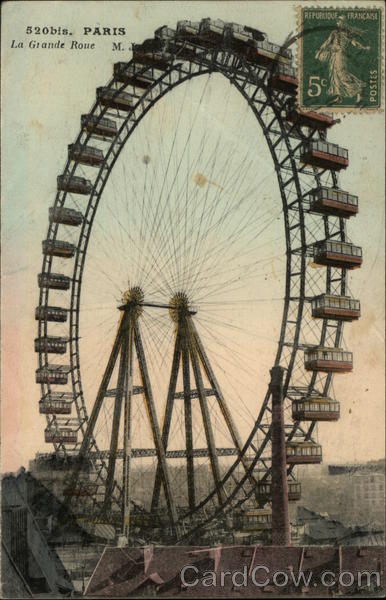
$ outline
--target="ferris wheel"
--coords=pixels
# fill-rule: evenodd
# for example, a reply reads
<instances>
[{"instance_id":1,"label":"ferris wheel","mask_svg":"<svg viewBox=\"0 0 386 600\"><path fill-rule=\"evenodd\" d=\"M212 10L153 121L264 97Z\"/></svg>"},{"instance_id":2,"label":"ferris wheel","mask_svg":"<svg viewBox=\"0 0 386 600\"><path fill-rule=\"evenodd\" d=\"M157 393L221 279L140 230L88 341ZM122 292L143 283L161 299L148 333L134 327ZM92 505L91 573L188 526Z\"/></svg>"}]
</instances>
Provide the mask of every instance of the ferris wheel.
<instances>
[{"instance_id":1,"label":"ferris wheel","mask_svg":"<svg viewBox=\"0 0 386 600\"><path fill-rule=\"evenodd\" d=\"M343 347L343 322L360 318L360 302L350 296L346 272L361 265L363 252L346 235L346 220L358 212L358 197L339 188L338 172L348 167L348 151L327 140L327 131L335 124L331 114L298 110L295 103L297 80L290 48L272 44L261 30L204 18L200 23L178 22L176 30L161 26L153 38L133 47L132 61L115 63L111 81L96 90L96 100L88 114L82 115L79 135L68 149L68 159L57 181L57 191L43 248L43 265L39 277L38 334L34 345L40 359L35 379L41 386L40 413L46 415L45 441L75 465L65 493L77 516L94 523L109 523L127 535L129 529L166 531L172 540L189 539L198 531L246 507L260 507L263 528L269 521L271 462L271 398L268 372L273 365L283 366L289 499L299 500L300 488L293 471L296 464L321 463L323 451L317 437L317 423L339 419L339 401L334 398L332 374L353 370L353 355Z\"/></svg>"}]
</instances>

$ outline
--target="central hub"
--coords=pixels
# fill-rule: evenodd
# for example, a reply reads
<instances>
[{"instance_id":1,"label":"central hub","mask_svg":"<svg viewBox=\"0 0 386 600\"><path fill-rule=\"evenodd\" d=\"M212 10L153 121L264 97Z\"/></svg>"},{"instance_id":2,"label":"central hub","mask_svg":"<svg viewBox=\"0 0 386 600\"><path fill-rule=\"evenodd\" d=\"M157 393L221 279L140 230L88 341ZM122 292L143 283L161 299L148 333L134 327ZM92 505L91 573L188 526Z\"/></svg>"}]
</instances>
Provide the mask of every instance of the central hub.
<instances>
[{"instance_id":1,"label":"central hub","mask_svg":"<svg viewBox=\"0 0 386 600\"><path fill-rule=\"evenodd\" d=\"M144 294L140 286L135 286L124 292L122 299L124 304L124 308L129 308L135 311L135 314L137 317L141 315L143 311Z\"/></svg>"},{"instance_id":2,"label":"central hub","mask_svg":"<svg viewBox=\"0 0 386 600\"><path fill-rule=\"evenodd\" d=\"M190 309L188 297L185 292L179 291L174 294L170 300L169 305L169 311L171 318L174 322L178 322L181 318L185 318L193 312Z\"/></svg>"}]
</instances>

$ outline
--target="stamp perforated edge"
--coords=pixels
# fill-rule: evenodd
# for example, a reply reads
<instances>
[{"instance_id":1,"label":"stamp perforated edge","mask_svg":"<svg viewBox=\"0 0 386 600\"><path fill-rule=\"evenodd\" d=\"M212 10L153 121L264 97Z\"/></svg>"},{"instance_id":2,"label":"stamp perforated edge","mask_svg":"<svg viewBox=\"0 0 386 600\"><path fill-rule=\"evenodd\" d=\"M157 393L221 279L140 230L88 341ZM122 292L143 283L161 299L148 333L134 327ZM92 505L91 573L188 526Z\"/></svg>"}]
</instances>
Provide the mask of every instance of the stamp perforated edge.
<instances>
[{"instance_id":1,"label":"stamp perforated edge","mask_svg":"<svg viewBox=\"0 0 386 600\"><path fill-rule=\"evenodd\" d=\"M321 112L326 111L336 114L348 113L361 114L375 114L384 112L384 63L385 59L384 54L385 28L385 11L384 4L373 5L369 6L347 6L342 2L338 2L335 6L317 5L297 5L295 8L296 14L297 36L297 62L296 66L297 70L298 84L296 100L299 108L305 111ZM300 67L302 59L302 9L305 8L312 10L358 10L363 9L372 10L376 9L380 11L381 17L381 21L379 33L379 55L378 59L380 79L380 95L379 106L374 108L364 107L340 107L332 105L327 105L320 107L306 107L301 104L301 92L303 84L303 73Z\"/></svg>"}]
</instances>

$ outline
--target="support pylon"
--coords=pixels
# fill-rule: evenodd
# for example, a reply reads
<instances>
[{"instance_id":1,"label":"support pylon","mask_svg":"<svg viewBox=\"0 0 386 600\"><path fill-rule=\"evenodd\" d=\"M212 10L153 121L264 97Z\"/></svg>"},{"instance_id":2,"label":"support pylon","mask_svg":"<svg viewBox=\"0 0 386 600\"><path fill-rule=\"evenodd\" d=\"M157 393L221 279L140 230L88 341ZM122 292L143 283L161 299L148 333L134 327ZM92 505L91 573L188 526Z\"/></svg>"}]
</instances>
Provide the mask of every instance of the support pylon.
<instances>
[{"instance_id":1,"label":"support pylon","mask_svg":"<svg viewBox=\"0 0 386 600\"><path fill-rule=\"evenodd\" d=\"M198 398L205 435L211 471L212 476L219 504L223 504L226 499L226 494L221 482L221 476L216 445L209 410L207 397L213 395L216 399L226 426L237 452L241 455L242 444L234 423L199 336L192 319L192 314L186 294L178 291L171 300L169 306L170 315L175 324L175 342L172 366L165 411L162 435L162 443L166 452L168 444L172 416L175 400L178 375L182 366L185 436L188 502L190 510L194 509L197 501L194 468L194 457L192 419L192 398ZM161 471L158 467L153 490L152 510L156 510L159 504L161 484ZM203 375L210 382L210 390L204 388ZM192 389L191 373L192 373L195 389Z\"/></svg>"},{"instance_id":2,"label":"support pylon","mask_svg":"<svg viewBox=\"0 0 386 600\"><path fill-rule=\"evenodd\" d=\"M131 497L130 482L133 398L133 362L137 360L142 386L141 390L146 407L153 441L158 461L157 471L164 490L170 525L173 537L178 540L177 515L173 501L167 468L165 452L160 433L138 319L142 312L143 294L140 288L133 288L124 294L124 304L118 308L122 312L115 341L93 407L79 452L77 464L71 477L70 488L74 489L78 482L81 470L93 442L95 429L114 369L119 360L118 378L116 390L106 477L104 501L99 513L108 523L116 480L116 466L120 426L123 404L123 467L122 471L123 489L120 497L121 515L121 533L128 538L130 526L130 513Z\"/></svg>"}]
</instances>

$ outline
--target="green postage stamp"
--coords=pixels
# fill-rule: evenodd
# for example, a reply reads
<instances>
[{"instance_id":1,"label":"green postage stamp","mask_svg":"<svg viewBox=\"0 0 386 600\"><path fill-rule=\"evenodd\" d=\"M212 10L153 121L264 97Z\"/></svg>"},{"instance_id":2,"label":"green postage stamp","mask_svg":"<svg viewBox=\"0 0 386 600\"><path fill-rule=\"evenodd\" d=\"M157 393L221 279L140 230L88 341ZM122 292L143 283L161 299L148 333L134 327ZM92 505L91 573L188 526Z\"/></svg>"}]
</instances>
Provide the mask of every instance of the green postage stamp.
<instances>
[{"instance_id":1,"label":"green postage stamp","mask_svg":"<svg viewBox=\"0 0 386 600\"><path fill-rule=\"evenodd\" d=\"M299 35L298 62L300 84L298 92L299 107L308 109L327 108L337 111L379 110L381 106L382 74L382 29L383 11L379 8L369 7L338 7L340 9L299 6Z\"/></svg>"}]
</instances>

